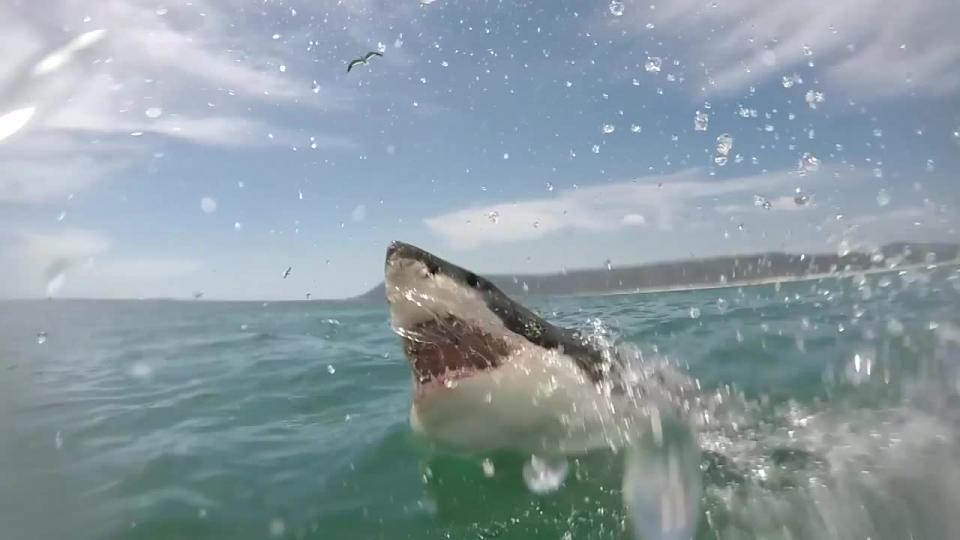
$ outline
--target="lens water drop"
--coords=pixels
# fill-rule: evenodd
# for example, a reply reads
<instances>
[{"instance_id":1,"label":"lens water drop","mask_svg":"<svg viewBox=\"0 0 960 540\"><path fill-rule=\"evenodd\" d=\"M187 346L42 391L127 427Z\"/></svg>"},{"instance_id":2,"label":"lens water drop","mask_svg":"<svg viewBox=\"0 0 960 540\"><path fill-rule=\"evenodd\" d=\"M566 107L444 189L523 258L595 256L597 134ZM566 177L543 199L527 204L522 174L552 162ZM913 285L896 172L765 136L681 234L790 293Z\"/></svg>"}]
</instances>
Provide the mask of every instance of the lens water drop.
<instances>
[{"instance_id":1,"label":"lens water drop","mask_svg":"<svg viewBox=\"0 0 960 540\"><path fill-rule=\"evenodd\" d=\"M527 463L523 465L522 475L526 485L531 492L538 495L548 494L558 490L567 476L569 466L566 458L546 458L533 455Z\"/></svg>"}]
</instances>

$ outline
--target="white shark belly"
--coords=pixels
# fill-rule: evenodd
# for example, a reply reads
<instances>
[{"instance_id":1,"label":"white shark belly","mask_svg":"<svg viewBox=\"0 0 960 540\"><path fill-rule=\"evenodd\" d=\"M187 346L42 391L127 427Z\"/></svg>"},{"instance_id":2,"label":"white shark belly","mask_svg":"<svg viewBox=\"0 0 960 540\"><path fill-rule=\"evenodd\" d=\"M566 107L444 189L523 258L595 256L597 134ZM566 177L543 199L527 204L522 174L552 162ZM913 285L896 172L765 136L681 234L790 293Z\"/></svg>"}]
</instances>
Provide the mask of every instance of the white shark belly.
<instances>
[{"instance_id":1,"label":"white shark belly","mask_svg":"<svg viewBox=\"0 0 960 540\"><path fill-rule=\"evenodd\" d=\"M630 405L600 390L584 376L569 357L537 347L525 347L514 354L498 368L477 373L453 383L448 387L434 388L414 400L410 415L411 427L417 432L446 446L475 451L507 449L544 454L574 454L605 446L621 446L630 436L630 425L635 415L624 414Z\"/></svg>"}]
</instances>

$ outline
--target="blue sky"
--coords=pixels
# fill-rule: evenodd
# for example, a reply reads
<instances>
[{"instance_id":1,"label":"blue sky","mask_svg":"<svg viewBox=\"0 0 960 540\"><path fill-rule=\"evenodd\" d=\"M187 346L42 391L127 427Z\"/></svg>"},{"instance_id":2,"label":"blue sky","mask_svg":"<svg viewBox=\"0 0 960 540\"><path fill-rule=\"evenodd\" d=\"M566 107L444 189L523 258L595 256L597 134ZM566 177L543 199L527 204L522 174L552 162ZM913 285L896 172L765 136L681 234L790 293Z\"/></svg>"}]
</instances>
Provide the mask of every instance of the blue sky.
<instances>
[{"instance_id":1,"label":"blue sky","mask_svg":"<svg viewBox=\"0 0 960 540\"><path fill-rule=\"evenodd\" d=\"M374 286L381 278L384 248L392 238L413 242L481 272L551 272L572 268L768 250L815 251L869 249L890 240L958 240L960 189L960 43L954 34L960 6L949 0L919 0L892 6L885 0L599 2L311 1L53 1L42 8L24 0L0 9L0 227L1 297L187 297L200 290L212 299L290 299L350 296ZM378 47L385 55L346 74L346 61ZM725 166L715 164L717 138L725 133L734 140ZM708 119L705 131L695 129L697 113ZM797 187L810 201L803 206L794 202ZM757 195L770 202L769 208L753 204Z\"/></svg>"}]
</instances>

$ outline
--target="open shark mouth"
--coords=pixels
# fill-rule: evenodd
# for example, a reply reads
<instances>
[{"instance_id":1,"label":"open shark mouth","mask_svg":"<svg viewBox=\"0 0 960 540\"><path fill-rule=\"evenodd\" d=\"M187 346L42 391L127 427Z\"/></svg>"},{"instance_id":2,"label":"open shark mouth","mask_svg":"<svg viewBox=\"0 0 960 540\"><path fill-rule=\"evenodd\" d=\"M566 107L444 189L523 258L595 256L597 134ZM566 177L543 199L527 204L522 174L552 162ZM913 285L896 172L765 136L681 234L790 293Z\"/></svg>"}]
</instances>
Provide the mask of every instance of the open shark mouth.
<instances>
[{"instance_id":1,"label":"open shark mouth","mask_svg":"<svg viewBox=\"0 0 960 540\"><path fill-rule=\"evenodd\" d=\"M511 348L505 339L498 338L485 332L479 328L449 315L441 319L432 319L407 328L397 329L397 334L402 337L404 348L416 380L421 386L436 382L445 383L500 366L504 358L511 353Z\"/></svg>"}]
</instances>

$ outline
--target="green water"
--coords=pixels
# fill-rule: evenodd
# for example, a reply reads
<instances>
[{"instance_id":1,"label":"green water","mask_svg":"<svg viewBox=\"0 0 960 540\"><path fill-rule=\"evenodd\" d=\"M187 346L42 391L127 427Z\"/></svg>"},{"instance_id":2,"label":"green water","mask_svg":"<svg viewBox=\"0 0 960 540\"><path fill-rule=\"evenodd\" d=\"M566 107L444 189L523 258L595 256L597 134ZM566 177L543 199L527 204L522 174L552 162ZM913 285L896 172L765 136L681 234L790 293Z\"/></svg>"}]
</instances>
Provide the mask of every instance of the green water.
<instances>
[{"instance_id":1,"label":"green water","mask_svg":"<svg viewBox=\"0 0 960 540\"><path fill-rule=\"evenodd\" d=\"M631 537L620 495L623 458L604 450L573 460L565 484L553 494L535 495L519 473L527 455L438 456L409 432L410 375L383 306L314 303L0 302L0 538L7 540L74 539L229 539L253 538L396 539L469 538L574 539ZM702 431L704 494L698 538L956 538L960 533L960 435L957 404L960 393L960 273L946 269L852 279L664 294L529 300L547 318L568 326L605 328L621 343L673 361L699 380L704 397L722 395L735 411L711 420Z\"/></svg>"}]
</instances>

